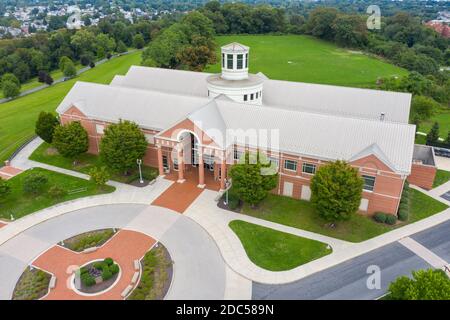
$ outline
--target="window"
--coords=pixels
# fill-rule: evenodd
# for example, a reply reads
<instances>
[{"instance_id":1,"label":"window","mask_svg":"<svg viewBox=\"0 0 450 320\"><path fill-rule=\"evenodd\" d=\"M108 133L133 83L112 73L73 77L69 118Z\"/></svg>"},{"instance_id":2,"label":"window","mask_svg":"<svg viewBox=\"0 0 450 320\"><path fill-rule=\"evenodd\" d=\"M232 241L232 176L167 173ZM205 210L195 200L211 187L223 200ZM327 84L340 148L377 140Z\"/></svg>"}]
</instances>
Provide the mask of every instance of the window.
<instances>
[{"instance_id":1,"label":"window","mask_svg":"<svg viewBox=\"0 0 450 320\"><path fill-rule=\"evenodd\" d=\"M269 160L272 165L273 163L277 170L279 167L279 159L274 157L269 157Z\"/></svg>"},{"instance_id":2,"label":"window","mask_svg":"<svg viewBox=\"0 0 450 320\"><path fill-rule=\"evenodd\" d=\"M233 66L233 55L231 54L227 54L227 69L231 69L235 68Z\"/></svg>"},{"instance_id":3,"label":"window","mask_svg":"<svg viewBox=\"0 0 450 320\"><path fill-rule=\"evenodd\" d=\"M256 99L258 99L258 96L259 92L256 92Z\"/></svg>"},{"instance_id":4,"label":"window","mask_svg":"<svg viewBox=\"0 0 450 320\"><path fill-rule=\"evenodd\" d=\"M173 159L173 164L174 170L178 171L179 169L178 163L178 159Z\"/></svg>"},{"instance_id":5,"label":"window","mask_svg":"<svg viewBox=\"0 0 450 320\"><path fill-rule=\"evenodd\" d=\"M154 144L154 135L152 134L145 134L145 137L148 143L150 144Z\"/></svg>"},{"instance_id":6,"label":"window","mask_svg":"<svg viewBox=\"0 0 450 320\"><path fill-rule=\"evenodd\" d=\"M237 57L237 69L243 69L243 56L242 54L238 54Z\"/></svg>"},{"instance_id":7,"label":"window","mask_svg":"<svg viewBox=\"0 0 450 320\"><path fill-rule=\"evenodd\" d=\"M234 148L234 160L240 160L241 156L242 156L242 152L238 150L236 149L238 148Z\"/></svg>"},{"instance_id":8,"label":"window","mask_svg":"<svg viewBox=\"0 0 450 320\"><path fill-rule=\"evenodd\" d=\"M285 160L284 163L284 168L287 170L296 171L297 169L297 161L291 160Z\"/></svg>"},{"instance_id":9,"label":"window","mask_svg":"<svg viewBox=\"0 0 450 320\"><path fill-rule=\"evenodd\" d=\"M250 96L250 100L254 100L254 95L253 92Z\"/></svg>"},{"instance_id":10,"label":"window","mask_svg":"<svg viewBox=\"0 0 450 320\"><path fill-rule=\"evenodd\" d=\"M310 174L315 174L316 169L316 165L308 163L303 163L302 168L302 172Z\"/></svg>"},{"instance_id":11,"label":"window","mask_svg":"<svg viewBox=\"0 0 450 320\"><path fill-rule=\"evenodd\" d=\"M166 155L165 155L163 155L162 158L163 168L167 170L168 168L169 170L168 159Z\"/></svg>"},{"instance_id":12,"label":"window","mask_svg":"<svg viewBox=\"0 0 450 320\"><path fill-rule=\"evenodd\" d=\"M225 67L225 54L222 53L222 67Z\"/></svg>"},{"instance_id":13,"label":"window","mask_svg":"<svg viewBox=\"0 0 450 320\"><path fill-rule=\"evenodd\" d=\"M104 125L102 125L96 124L96 133L99 134L103 134L104 132Z\"/></svg>"},{"instance_id":14,"label":"window","mask_svg":"<svg viewBox=\"0 0 450 320\"><path fill-rule=\"evenodd\" d=\"M376 177L371 176L363 175L364 183L363 189L368 191L372 191L374 190L375 178Z\"/></svg>"},{"instance_id":15,"label":"window","mask_svg":"<svg viewBox=\"0 0 450 320\"><path fill-rule=\"evenodd\" d=\"M244 101L247 101L248 100L248 96L246 93L244 96Z\"/></svg>"},{"instance_id":16,"label":"window","mask_svg":"<svg viewBox=\"0 0 450 320\"><path fill-rule=\"evenodd\" d=\"M246 53L245 62L245 68L248 68L248 53Z\"/></svg>"}]
</instances>

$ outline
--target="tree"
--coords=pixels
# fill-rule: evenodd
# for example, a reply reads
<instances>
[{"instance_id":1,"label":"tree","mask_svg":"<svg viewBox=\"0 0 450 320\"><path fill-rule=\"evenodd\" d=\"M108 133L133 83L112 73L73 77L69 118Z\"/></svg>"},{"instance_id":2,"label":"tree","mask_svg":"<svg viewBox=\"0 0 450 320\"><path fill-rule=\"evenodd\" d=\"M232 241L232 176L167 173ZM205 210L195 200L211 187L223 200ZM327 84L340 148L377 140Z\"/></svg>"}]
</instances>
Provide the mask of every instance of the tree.
<instances>
[{"instance_id":1,"label":"tree","mask_svg":"<svg viewBox=\"0 0 450 320\"><path fill-rule=\"evenodd\" d=\"M64 65L63 74L67 77L75 77L77 72L74 64L71 60L70 62L66 62Z\"/></svg>"},{"instance_id":2,"label":"tree","mask_svg":"<svg viewBox=\"0 0 450 320\"><path fill-rule=\"evenodd\" d=\"M48 143L52 143L54 130L59 124L59 122L56 116L49 112L46 112L42 111L39 115L37 122L36 120L35 129L35 133L46 142Z\"/></svg>"},{"instance_id":3,"label":"tree","mask_svg":"<svg viewBox=\"0 0 450 320\"><path fill-rule=\"evenodd\" d=\"M335 32L333 28L334 22L338 15L338 11L334 8L322 8L318 7L320 8L315 9L310 13L309 17L305 26L307 32L314 36L319 37L325 39L331 40L335 38Z\"/></svg>"},{"instance_id":4,"label":"tree","mask_svg":"<svg viewBox=\"0 0 450 320\"><path fill-rule=\"evenodd\" d=\"M15 83L11 81L7 80L8 81L2 81L2 85L3 93L6 98L13 98L17 97L20 93L20 86Z\"/></svg>"},{"instance_id":5,"label":"tree","mask_svg":"<svg viewBox=\"0 0 450 320\"><path fill-rule=\"evenodd\" d=\"M90 180L94 182L98 187L103 187L110 178L110 174L105 166L101 167L102 168L96 167L92 168L89 172L90 178Z\"/></svg>"},{"instance_id":6,"label":"tree","mask_svg":"<svg viewBox=\"0 0 450 320\"><path fill-rule=\"evenodd\" d=\"M426 143L427 145L431 145L439 141L439 124L436 122L435 122L426 137Z\"/></svg>"},{"instance_id":7,"label":"tree","mask_svg":"<svg viewBox=\"0 0 450 320\"><path fill-rule=\"evenodd\" d=\"M52 85L54 81L50 74L49 73L45 79L45 83L48 85Z\"/></svg>"},{"instance_id":8,"label":"tree","mask_svg":"<svg viewBox=\"0 0 450 320\"><path fill-rule=\"evenodd\" d=\"M265 157L262 153L252 154L246 152L243 158L239 162L239 163L232 166L230 170L230 176L233 182L233 189L242 201L248 202L251 206L255 206L266 197L269 191L276 188L278 179L277 178L277 174Z\"/></svg>"},{"instance_id":9,"label":"tree","mask_svg":"<svg viewBox=\"0 0 450 320\"><path fill-rule=\"evenodd\" d=\"M44 83L46 78L48 75L48 73L46 71L42 70L38 72L38 81L42 83Z\"/></svg>"},{"instance_id":10,"label":"tree","mask_svg":"<svg viewBox=\"0 0 450 320\"><path fill-rule=\"evenodd\" d=\"M74 158L79 155L86 152L89 146L88 135L86 131L78 121L74 121L62 126L57 126L54 131L53 136L53 144L58 151L61 155L67 158Z\"/></svg>"},{"instance_id":11,"label":"tree","mask_svg":"<svg viewBox=\"0 0 450 320\"><path fill-rule=\"evenodd\" d=\"M67 63L71 63L72 61L69 57L65 56L62 56L59 61L59 65L58 66L61 71L64 72L65 66Z\"/></svg>"},{"instance_id":12,"label":"tree","mask_svg":"<svg viewBox=\"0 0 450 320\"><path fill-rule=\"evenodd\" d=\"M338 161L327 164L319 168L311 180L311 193L312 191L311 201L316 208L320 216L326 220L332 222L349 219L352 214L356 213L359 207L361 200L363 184L363 180L359 175L357 169L352 167L344 161Z\"/></svg>"},{"instance_id":13,"label":"tree","mask_svg":"<svg viewBox=\"0 0 450 320\"><path fill-rule=\"evenodd\" d=\"M11 192L11 188L7 180L0 178L0 202L6 198L6 196L10 194Z\"/></svg>"},{"instance_id":14,"label":"tree","mask_svg":"<svg viewBox=\"0 0 450 320\"><path fill-rule=\"evenodd\" d=\"M412 105L411 109L413 114L418 116L420 120L427 120L432 116L434 112L439 106L440 105L431 98L424 96L414 96L412 100Z\"/></svg>"},{"instance_id":15,"label":"tree","mask_svg":"<svg viewBox=\"0 0 450 320\"><path fill-rule=\"evenodd\" d=\"M41 193L48 182L48 180L47 176L41 173L35 172L34 172L25 177L23 184L23 189L25 193L29 193L35 195Z\"/></svg>"},{"instance_id":16,"label":"tree","mask_svg":"<svg viewBox=\"0 0 450 320\"><path fill-rule=\"evenodd\" d=\"M183 65L187 66L189 70L201 71L205 68L207 64L215 62L216 56L214 46L207 42L211 41L204 37L200 36L193 36L192 45L184 47L181 51L177 56L179 60Z\"/></svg>"},{"instance_id":17,"label":"tree","mask_svg":"<svg viewBox=\"0 0 450 320\"><path fill-rule=\"evenodd\" d=\"M119 41L117 45L116 51L119 53L122 53L127 52L128 48L127 47L124 43L123 41Z\"/></svg>"},{"instance_id":18,"label":"tree","mask_svg":"<svg viewBox=\"0 0 450 320\"><path fill-rule=\"evenodd\" d=\"M335 20L333 25L333 29L335 33L335 40L339 45L343 46L356 48L364 46L367 42L367 28L365 23L361 17L357 15L339 15Z\"/></svg>"},{"instance_id":19,"label":"tree","mask_svg":"<svg viewBox=\"0 0 450 320\"><path fill-rule=\"evenodd\" d=\"M388 297L393 300L450 300L450 278L441 270L427 269L429 270L420 270L412 272L412 279L402 275L389 285L389 291L390 293Z\"/></svg>"},{"instance_id":20,"label":"tree","mask_svg":"<svg viewBox=\"0 0 450 320\"><path fill-rule=\"evenodd\" d=\"M138 49L140 49L144 47L145 43L145 41L142 35L138 33L133 38L133 46Z\"/></svg>"},{"instance_id":21,"label":"tree","mask_svg":"<svg viewBox=\"0 0 450 320\"><path fill-rule=\"evenodd\" d=\"M136 167L136 160L141 159L145 154L147 147L147 142L144 135L136 123L128 121L121 121L117 124L108 125L104 131L104 135L100 143L100 155L106 165L113 170L124 172L124 174L128 174L129 170Z\"/></svg>"}]
</instances>

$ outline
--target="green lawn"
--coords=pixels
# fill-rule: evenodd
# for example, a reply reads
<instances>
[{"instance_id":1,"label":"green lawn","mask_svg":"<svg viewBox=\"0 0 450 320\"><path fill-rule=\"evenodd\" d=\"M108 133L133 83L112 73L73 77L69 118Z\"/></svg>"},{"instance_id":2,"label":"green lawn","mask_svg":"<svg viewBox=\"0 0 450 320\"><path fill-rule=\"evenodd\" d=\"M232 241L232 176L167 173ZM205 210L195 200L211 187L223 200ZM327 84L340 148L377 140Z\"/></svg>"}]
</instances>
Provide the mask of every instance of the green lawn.
<instances>
[{"instance_id":1,"label":"green lawn","mask_svg":"<svg viewBox=\"0 0 450 320\"><path fill-rule=\"evenodd\" d=\"M327 249L327 245L317 241L304 238L275 230L239 220L235 220L230 222L229 226L237 235L241 241L250 260L254 263L262 268L273 271L280 271L289 270L306 263L324 256L331 253L332 249Z\"/></svg>"},{"instance_id":2,"label":"green lawn","mask_svg":"<svg viewBox=\"0 0 450 320\"><path fill-rule=\"evenodd\" d=\"M435 113L430 119L430 120L420 123L419 131L427 133L429 132L434 122L438 122L439 123L439 127L440 137L446 140L448 132L450 132L450 108L444 107L443 107L438 110Z\"/></svg>"},{"instance_id":3,"label":"green lawn","mask_svg":"<svg viewBox=\"0 0 450 320\"><path fill-rule=\"evenodd\" d=\"M407 75L407 70L400 68L376 58L373 58L361 53L339 48L335 45L309 36L295 35L274 36L270 35L234 35L232 36L219 36L216 39L218 55L219 58L220 46L232 42L238 42L250 47L250 57L249 66L252 73L262 72L268 77L273 79L360 87L374 86L378 77L397 76ZM218 63L207 68L207 72L220 72L220 57Z\"/></svg>"},{"instance_id":4,"label":"green lawn","mask_svg":"<svg viewBox=\"0 0 450 320\"><path fill-rule=\"evenodd\" d=\"M8 220L12 216L16 219L31 213L54 205L66 201L72 200L83 197L105 193L113 192L115 188L111 186L106 186L102 189L98 189L94 183L86 180L47 170L40 168L35 168L26 171L8 180L12 190L10 194L4 199L0 201L0 218ZM40 195L35 196L27 194L23 191L23 180L29 175L34 172L41 173L47 176L48 180L48 184ZM56 199L48 195L47 191L52 185L57 185L65 190L67 194L60 198ZM74 192L83 188L80 192Z\"/></svg>"},{"instance_id":5,"label":"green lawn","mask_svg":"<svg viewBox=\"0 0 450 320\"><path fill-rule=\"evenodd\" d=\"M449 207L443 203L436 200L415 189L411 188L409 192L411 199L410 204L409 223L415 222L428 217L432 215L442 211Z\"/></svg>"},{"instance_id":6,"label":"green lawn","mask_svg":"<svg viewBox=\"0 0 450 320\"><path fill-rule=\"evenodd\" d=\"M44 85L44 83L39 82L37 77L31 79L27 82L21 85L21 92L28 90ZM63 75L62 71L58 69L51 72L50 73L50 74L55 81L58 79L63 77ZM76 64L76 69L79 70L84 67L80 64ZM4 98L3 91L0 90L0 99Z\"/></svg>"},{"instance_id":7,"label":"green lawn","mask_svg":"<svg viewBox=\"0 0 450 320\"><path fill-rule=\"evenodd\" d=\"M438 168L433 184L433 188L434 188L443 184L450 180L450 171L443 170L439 170Z\"/></svg>"},{"instance_id":8,"label":"green lawn","mask_svg":"<svg viewBox=\"0 0 450 320\"><path fill-rule=\"evenodd\" d=\"M44 142L34 151L30 157L31 160L55 166L88 174L93 167L98 167L105 166L102 162L99 156L86 153L79 156L75 161L61 156L57 152L50 144ZM129 175L125 176L120 173L110 172L112 181L113 180L124 183L130 183L139 178L137 169L132 171ZM158 173L157 169L146 166L142 166L143 179L152 180L157 177Z\"/></svg>"},{"instance_id":9,"label":"green lawn","mask_svg":"<svg viewBox=\"0 0 450 320\"><path fill-rule=\"evenodd\" d=\"M337 223L335 227L331 228L327 222L320 217L313 207L310 202L271 194L264 200L260 204L258 208L254 209L245 204L242 209L242 213L263 219L305 230L352 242L359 242L364 241L409 223L414 222L432 215L446 209L446 205L414 189L410 189L411 203L411 208L408 222L398 224L394 226L378 223L369 217L357 214L354 215L347 221Z\"/></svg>"},{"instance_id":10,"label":"green lawn","mask_svg":"<svg viewBox=\"0 0 450 320\"><path fill-rule=\"evenodd\" d=\"M421 135L417 134L416 135L415 140L415 144L421 144L425 145L426 143L426 136Z\"/></svg>"},{"instance_id":11,"label":"green lawn","mask_svg":"<svg viewBox=\"0 0 450 320\"><path fill-rule=\"evenodd\" d=\"M90 70L71 80L57 84L40 91L11 101L0 105L0 161L7 159L20 145L34 134L34 125L40 111L54 111L59 104L76 81L84 81L108 84L116 74L125 74L131 65L139 65L141 60L141 50L130 54L115 58Z\"/></svg>"}]
</instances>

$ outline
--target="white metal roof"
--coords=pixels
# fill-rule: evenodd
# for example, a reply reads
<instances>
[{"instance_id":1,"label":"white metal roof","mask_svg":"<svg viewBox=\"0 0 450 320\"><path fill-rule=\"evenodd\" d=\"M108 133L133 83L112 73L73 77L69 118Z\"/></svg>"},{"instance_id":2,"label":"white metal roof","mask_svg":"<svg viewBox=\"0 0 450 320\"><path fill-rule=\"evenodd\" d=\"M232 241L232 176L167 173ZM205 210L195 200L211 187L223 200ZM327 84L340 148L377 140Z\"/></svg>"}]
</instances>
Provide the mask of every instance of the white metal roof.
<instances>
[{"instance_id":1,"label":"white metal roof","mask_svg":"<svg viewBox=\"0 0 450 320\"><path fill-rule=\"evenodd\" d=\"M219 135L230 138L229 130L268 129L279 129L281 151L324 159L342 159L350 161L366 153L373 153L395 171L406 174L410 172L415 133L414 126L406 124L410 95L379 91L329 86L314 85L264 79L263 106L236 103L225 97L220 96L213 100L206 96L206 78L211 74L205 73L138 67L132 67L126 76L116 76L111 85L77 82L57 108L58 113L63 113L74 104L89 117L110 122L116 122L121 119L134 121L144 128L163 130L188 117L210 136L221 147L229 146L229 140L224 141L219 139ZM385 121L380 121L378 111L386 109Z\"/></svg>"},{"instance_id":2,"label":"white metal roof","mask_svg":"<svg viewBox=\"0 0 450 320\"><path fill-rule=\"evenodd\" d=\"M380 119L381 112L385 114L384 120L408 123L411 98L411 94L405 93L347 87L275 80L264 80L263 103L270 105L279 106L290 109L335 114L339 115L375 119Z\"/></svg>"},{"instance_id":3,"label":"white metal roof","mask_svg":"<svg viewBox=\"0 0 450 320\"><path fill-rule=\"evenodd\" d=\"M373 119L380 119L381 112L385 114L385 120L399 122L408 123L411 98L411 94L405 93L316 84L275 80L270 80L261 72L252 77L260 77L263 81L263 104L275 107L295 110L316 112ZM126 75L113 80L112 85L158 91L177 94L207 97L207 78L213 74L208 73L167 69L132 66ZM230 86L234 86L234 82L230 81Z\"/></svg>"},{"instance_id":4,"label":"white metal roof","mask_svg":"<svg viewBox=\"0 0 450 320\"><path fill-rule=\"evenodd\" d=\"M63 100L55 111L61 114L67 110L73 105L80 109L84 114L95 119L112 122L116 122L120 119L133 121L145 128L160 130L165 129L170 126L175 122L186 117L186 115L209 102L209 99L205 98L189 96L183 96L147 90L128 88L85 82L77 82Z\"/></svg>"}]
</instances>

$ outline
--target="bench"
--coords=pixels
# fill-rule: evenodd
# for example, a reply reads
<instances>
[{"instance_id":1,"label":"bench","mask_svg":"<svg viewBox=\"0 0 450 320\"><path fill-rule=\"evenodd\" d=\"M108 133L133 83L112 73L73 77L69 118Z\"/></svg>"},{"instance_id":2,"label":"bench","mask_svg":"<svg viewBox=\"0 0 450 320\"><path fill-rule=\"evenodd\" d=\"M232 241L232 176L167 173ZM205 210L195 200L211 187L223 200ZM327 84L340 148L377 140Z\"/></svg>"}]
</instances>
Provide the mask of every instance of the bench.
<instances>
[{"instance_id":1,"label":"bench","mask_svg":"<svg viewBox=\"0 0 450 320\"><path fill-rule=\"evenodd\" d=\"M95 251L99 248L95 247L89 247L91 248L87 248L82 251L84 253L90 253Z\"/></svg>"},{"instance_id":2,"label":"bench","mask_svg":"<svg viewBox=\"0 0 450 320\"><path fill-rule=\"evenodd\" d=\"M133 286L132 285L128 285L123 291L121 294L122 297L125 298L130 293L133 288Z\"/></svg>"},{"instance_id":3,"label":"bench","mask_svg":"<svg viewBox=\"0 0 450 320\"><path fill-rule=\"evenodd\" d=\"M53 274L53 276L51 276L51 278L49 282L49 288L51 289L55 288L56 284L56 278Z\"/></svg>"},{"instance_id":4,"label":"bench","mask_svg":"<svg viewBox=\"0 0 450 320\"><path fill-rule=\"evenodd\" d=\"M137 281L139 277L139 272L135 272L132 278L131 282L132 284L136 284Z\"/></svg>"},{"instance_id":5,"label":"bench","mask_svg":"<svg viewBox=\"0 0 450 320\"><path fill-rule=\"evenodd\" d=\"M139 260L134 260L134 269L136 270L140 270L140 265Z\"/></svg>"}]
</instances>

